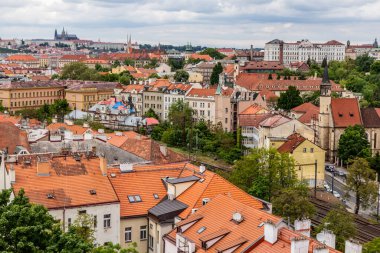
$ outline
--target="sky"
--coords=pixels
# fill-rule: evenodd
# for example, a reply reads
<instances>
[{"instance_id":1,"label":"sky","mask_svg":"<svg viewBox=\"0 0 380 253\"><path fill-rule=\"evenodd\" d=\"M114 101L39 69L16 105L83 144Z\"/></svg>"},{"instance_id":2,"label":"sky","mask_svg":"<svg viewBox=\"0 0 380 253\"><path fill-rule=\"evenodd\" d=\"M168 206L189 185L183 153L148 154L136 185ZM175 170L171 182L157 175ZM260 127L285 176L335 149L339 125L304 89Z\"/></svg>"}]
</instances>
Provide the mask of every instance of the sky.
<instances>
[{"instance_id":1,"label":"sky","mask_svg":"<svg viewBox=\"0 0 380 253\"><path fill-rule=\"evenodd\" d=\"M266 42L277 38L288 42L292 42L303 39L308 39L313 42L324 42L335 39L344 43L350 39L351 44L372 43L376 37L380 37L380 0L226 0L0 0L1 11L0 20L0 38L6 39L15 38L23 39L40 38L52 38L56 27L60 33L63 27L71 33L75 34L81 39L87 39L114 42L126 42L128 34L132 36L132 41L142 44L161 44L184 45L189 42L193 45L200 45L212 47L222 47L249 48L252 43L256 47L263 47Z\"/></svg>"}]
</instances>

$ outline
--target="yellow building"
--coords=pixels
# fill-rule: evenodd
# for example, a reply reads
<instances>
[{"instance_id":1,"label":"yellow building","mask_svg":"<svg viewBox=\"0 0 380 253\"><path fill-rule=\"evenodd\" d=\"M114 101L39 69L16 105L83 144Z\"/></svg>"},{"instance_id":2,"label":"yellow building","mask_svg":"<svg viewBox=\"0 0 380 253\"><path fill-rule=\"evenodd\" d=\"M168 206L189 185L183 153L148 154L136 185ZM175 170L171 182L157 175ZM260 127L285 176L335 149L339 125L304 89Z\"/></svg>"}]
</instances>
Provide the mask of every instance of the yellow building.
<instances>
[{"instance_id":1,"label":"yellow building","mask_svg":"<svg viewBox=\"0 0 380 253\"><path fill-rule=\"evenodd\" d=\"M65 97L71 109L75 109L85 111L89 109L94 105L99 102L103 100L107 100L108 99L115 94L115 90L120 89L121 91L121 86L119 83L111 82L79 82L69 86L65 91L66 94Z\"/></svg>"},{"instance_id":2,"label":"yellow building","mask_svg":"<svg viewBox=\"0 0 380 253\"><path fill-rule=\"evenodd\" d=\"M296 166L295 169L298 176L299 180L306 182L310 187L314 187L315 177L315 162L317 162L317 185L321 186L323 184L324 178L325 151L299 134L295 133L282 141L278 139L271 142L271 146L278 149L279 153L288 153L294 158Z\"/></svg>"},{"instance_id":3,"label":"yellow building","mask_svg":"<svg viewBox=\"0 0 380 253\"><path fill-rule=\"evenodd\" d=\"M55 100L62 99L64 98L64 91L65 87L63 82L51 81L33 81L31 82L11 82L5 83L0 86L0 103L11 113L15 112L22 109L29 109L38 108L45 104L53 104Z\"/></svg>"}]
</instances>

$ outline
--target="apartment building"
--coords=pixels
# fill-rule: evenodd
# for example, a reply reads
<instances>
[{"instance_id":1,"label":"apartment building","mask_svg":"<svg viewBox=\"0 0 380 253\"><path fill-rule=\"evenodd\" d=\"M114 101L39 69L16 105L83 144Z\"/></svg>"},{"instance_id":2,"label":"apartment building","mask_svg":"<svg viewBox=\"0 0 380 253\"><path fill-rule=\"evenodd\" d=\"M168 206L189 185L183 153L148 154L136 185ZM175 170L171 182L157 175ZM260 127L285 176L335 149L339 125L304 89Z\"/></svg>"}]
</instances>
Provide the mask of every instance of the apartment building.
<instances>
[{"instance_id":1,"label":"apartment building","mask_svg":"<svg viewBox=\"0 0 380 253\"><path fill-rule=\"evenodd\" d=\"M210 79L213 69L214 68L216 64L215 63L207 62L202 62L198 64L197 64L193 71L199 73L200 73L203 78L203 83L206 84L210 84Z\"/></svg>"},{"instance_id":2,"label":"apartment building","mask_svg":"<svg viewBox=\"0 0 380 253\"><path fill-rule=\"evenodd\" d=\"M96 243L103 244L107 242L119 243L120 217L120 203L107 175L107 166L105 158L73 156L57 157L49 155L26 155L17 157L17 163L9 163L1 166L1 172L5 177L7 189L12 188L13 194L17 194L22 188L29 199L31 203L43 205L48 209L50 214L56 219L61 221L63 230L67 230L70 225L81 215L87 215L92 219L93 223L94 235Z\"/></svg>"},{"instance_id":3,"label":"apartment building","mask_svg":"<svg viewBox=\"0 0 380 253\"><path fill-rule=\"evenodd\" d=\"M177 102L178 101L184 101L186 93L192 88L192 85L188 84L171 84L168 88L164 90L164 99L163 116L163 120L168 120L169 111L172 104Z\"/></svg>"},{"instance_id":4,"label":"apartment building","mask_svg":"<svg viewBox=\"0 0 380 253\"><path fill-rule=\"evenodd\" d=\"M278 39L265 43L264 56L264 61L278 61L283 64L287 67L293 62L305 62L309 59L314 60L318 63L322 63L323 60L326 56L328 61L334 60L339 61L343 61L345 58L345 44L342 43L335 40L332 40L325 43L313 43L306 39L292 43L288 43Z\"/></svg>"},{"instance_id":5,"label":"apartment building","mask_svg":"<svg viewBox=\"0 0 380 253\"><path fill-rule=\"evenodd\" d=\"M71 109L75 109L79 110L86 111L99 102L103 100L107 100L116 93L118 93L122 90L122 86L120 83L112 82L105 82L83 81L74 81L70 82L66 82L67 88L65 91L65 97Z\"/></svg>"},{"instance_id":6,"label":"apartment building","mask_svg":"<svg viewBox=\"0 0 380 253\"><path fill-rule=\"evenodd\" d=\"M136 113L136 116L142 116L143 112L143 95L144 85L136 84L131 84L127 86L123 88L123 89L119 94L118 98L126 101L131 97L132 102L134 105Z\"/></svg>"},{"instance_id":7,"label":"apartment building","mask_svg":"<svg viewBox=\"0 0 380 253\"><path fill-rule=\"evenodd\" d=\"M193 88L185 95L185 100L194 111L193 115L193 119L196 121L205 120L203 121L209 122L216 125L216 106L215 97L216 89L205 89Z\"/></svg>"},{"instance_id":8,"label":"apartment building","mask_svg":"<svg viewBox=\"0 0 380 253\"><path fill-rule=\"evenodd\" d=\"M35 81L29 82L12 82L2 82L2 85L0 85L0 103L9 110L10 113L14 113L19 110L23 109L34 108L38 108L45 104L53 104L56 100L65 98L65 83L57 81L49 81L39 82Z\"/></svg>"},{"instance_id":9,"label":"apartment building","mask_svg":"<svg viewBox=\"0 0 380 253\"><path fill-rule=\"evenodd\" d=\"M11 55L4 59L5 62L10 63L15 63L28 68L38 68L40 64L38 59L33 56L34 55L24 54L14 54L16 55Z\"/></svg>"}]
</instances>

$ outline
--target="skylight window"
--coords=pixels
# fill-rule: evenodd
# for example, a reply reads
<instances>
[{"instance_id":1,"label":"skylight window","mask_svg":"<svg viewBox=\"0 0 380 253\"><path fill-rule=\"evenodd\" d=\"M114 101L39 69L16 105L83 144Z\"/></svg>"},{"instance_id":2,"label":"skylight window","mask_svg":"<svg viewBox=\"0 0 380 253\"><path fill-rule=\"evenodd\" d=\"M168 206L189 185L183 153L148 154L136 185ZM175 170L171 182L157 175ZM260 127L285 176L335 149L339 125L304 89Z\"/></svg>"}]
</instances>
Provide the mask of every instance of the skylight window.
<instances>
[{"instance_id":1,"label":"skylight window","mask_svg":"<svg viewBox=\"0 0 380 253\"><path fill-rule=\"evenodd\" d=\"M158 194L154 193L154 195L153 193L154 199L159 199L159 198Z\"/></svg>"},{"instance_id":2,"label":"skylight window","mask_svg":"<svg viewBox=\"0 0 380 253\"><path fill-rule=\"evenodd\" d=\"M141 196L139 195L128 195L128 199L130 203L142 202Z\"/></svg>"},{"instance_id":3,"label":"skylight window","mask_svg":"<svg viewBox=\"0 0 380 253\"><path fill-rule=\"evenodd\" d=\"M197 233L199 234L205 231L207 229L205 228L207 227L203 226L202 227L198 229Z\"/></svg>"}]
</instances>

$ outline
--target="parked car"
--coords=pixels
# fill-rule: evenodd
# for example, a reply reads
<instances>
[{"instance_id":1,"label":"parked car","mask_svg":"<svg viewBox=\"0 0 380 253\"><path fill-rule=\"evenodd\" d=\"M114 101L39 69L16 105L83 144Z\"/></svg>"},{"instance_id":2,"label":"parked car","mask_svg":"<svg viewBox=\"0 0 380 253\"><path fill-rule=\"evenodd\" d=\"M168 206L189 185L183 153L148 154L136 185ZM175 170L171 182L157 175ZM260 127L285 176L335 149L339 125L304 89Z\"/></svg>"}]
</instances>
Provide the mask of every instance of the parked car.
<instances>
[{"instance_id":1,"label":"parked car","mask_svg":"<svg viewBox=\"0 0 380 253\"><path fill-rule=\"evenodd\" d=\"M345 176L345 172L341 171L338 172L339 176L345 177L343 176Z\"/></svg>"},{"instance_id":2,"label":"parked car","mask_svg":"<svg viewBox=\"0 0 380 253\"><path fill-rule=\"evenodd\" d=\"M327 191L331 190L330 189L330 186L329 185L325 183L324 186L324 187L326 190Z\"/></svg>"},{"instance_id":3,"label":"parked car","mask_svg":"<svg viewBox=\"0 0 380 253\"><path fill-rule=\"evenodd\" d=\"M341 196L337 191L333 191L333 195L337 198L340 198Z\"/></svg>"},{"instance_id":4,"label":"parked car","mask_svg":"<svg viewBox=\"0 0 380 253\"><path fill-rule=\"evenodd\" d=\"M332 165L325 165L325 170L330 172L334 172L334 168L336 168Z\"/></svg>"}]
</instances>

